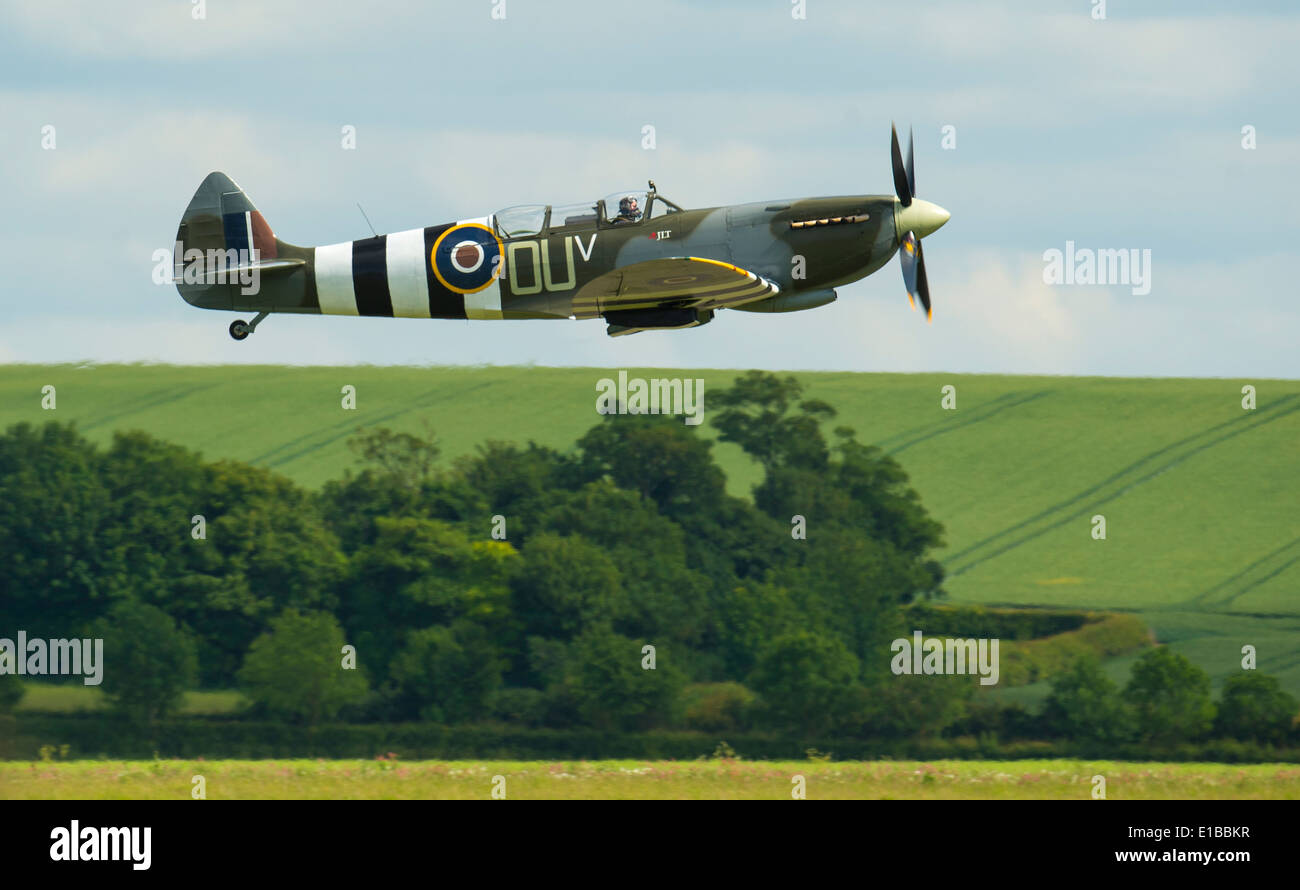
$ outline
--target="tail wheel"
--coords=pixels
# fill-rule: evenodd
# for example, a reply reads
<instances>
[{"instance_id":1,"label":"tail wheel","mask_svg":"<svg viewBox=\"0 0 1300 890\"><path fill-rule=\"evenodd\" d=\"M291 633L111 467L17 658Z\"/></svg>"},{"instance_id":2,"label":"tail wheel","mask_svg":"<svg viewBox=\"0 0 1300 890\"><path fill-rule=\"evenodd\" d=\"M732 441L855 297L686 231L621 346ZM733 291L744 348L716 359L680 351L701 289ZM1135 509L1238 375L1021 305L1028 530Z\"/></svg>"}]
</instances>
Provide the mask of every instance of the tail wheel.
<instances>
[{"instance_id":1,"label":"tail wheel","mask_svg":"<svg viewBox=\"0 0 1300 890\"><path fill-rule=\"evenodd\" d=\"M245 320L239 319L231 323L229 327L230 336L237 341L241 341L248 337L251 330L248 324Z\"/></svg>"}]
</instances>

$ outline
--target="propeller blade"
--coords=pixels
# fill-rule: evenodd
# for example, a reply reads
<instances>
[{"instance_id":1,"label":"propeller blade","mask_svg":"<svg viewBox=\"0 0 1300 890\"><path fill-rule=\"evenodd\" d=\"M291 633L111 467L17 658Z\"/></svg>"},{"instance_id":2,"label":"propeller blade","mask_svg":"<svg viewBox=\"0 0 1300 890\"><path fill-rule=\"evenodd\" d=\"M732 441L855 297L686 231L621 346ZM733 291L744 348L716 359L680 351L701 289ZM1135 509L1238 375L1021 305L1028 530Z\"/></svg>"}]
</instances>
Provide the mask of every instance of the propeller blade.
<instances>
[{"instance_id":1,"label":"propeller blade","mask_svg":"<svg viewBox=\"0 0 1300 890\"><path fill-rule=\"evenodd\" d=\"M913 197L907 169L904 165L896 129L891 122L891 154L893 177L896 194L902 206L906 207L910 205Z\"/></svg>"},{"instance_id":2,"label":"propeller blade","mask_svg":"<svg viewBox=\"0 0 1300 890\"><path fill-rule=\"evenodd\" d=\"M917 292L917 249L920 242L910 230L904 238L899 253L905 285L907 291L909 303L914 311L916 307L914 298Z\"/></svg>"},{"instance_id":3,"label":"propeller blade","mask_svg":"<svg viewBox=\"0 0 1300 890\"><path fill-rule=\"evenodd\" d=\"M915 198L917 193L916 184L914 173L914 145L913 132L911 127L909 127L909 146L906 164L906 175L911 198Z\"/></svg>"},{"instance_id":4,"label":"propeller blade","mask_svg":"<svg viewBox=\"0 0 1300 890\"><path fill-rule=\"evenodd\" d=\"M932 322L933 315L925 267L923 252L919 239L917 245L917 278L918 292L922 305L926 312L927 322Z\"/></svg>"},{"instance_id":5,"label":"propeller blade","mask_svg":"<svg viewBox=\"0 0 1300 890\"><path fill-rule=\"evenodd\" d=\"M909 127L908 152L904 161L896 128L891 121L891 156L894 185L902 210L895 209L895 234L899 239L899 256L909 303L915 311L917 297L925 311L927 322L932 322L933 314L921 240L917 232L927 236L947 222L949 215L942 207L916 198L914 151L914 131Z\"/></svg>"}]
</instances>

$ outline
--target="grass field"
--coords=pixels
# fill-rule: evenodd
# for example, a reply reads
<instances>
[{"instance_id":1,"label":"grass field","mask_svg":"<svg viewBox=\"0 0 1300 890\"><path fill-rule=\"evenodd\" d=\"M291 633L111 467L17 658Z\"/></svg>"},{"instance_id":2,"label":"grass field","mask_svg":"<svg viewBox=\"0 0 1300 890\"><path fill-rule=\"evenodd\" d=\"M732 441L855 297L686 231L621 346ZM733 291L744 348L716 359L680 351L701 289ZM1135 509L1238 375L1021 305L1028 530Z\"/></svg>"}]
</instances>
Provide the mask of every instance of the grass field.
<instances>
[{"instance_id":1,"label":"grass field","mask_svg":"<svg viewBox=\"0 0 1300 890\"><path fill-rule=\"evenodd\" d=\"M208 799L490 799L497 775L504 778L505 799L791 799L796 775L804 778L806 799L1091 799L1093 775L1105 776L1107 799L1300 799L1300 767L1289 765L1142 764L1075 761L797 762L691 761L476 762L325 761L291 760L283 761L195 761L35 763L0 762L0 799L185 799L191 797L194 776L203 776Z\"/></svg>"},{"instance_id":2,"label":"grass field","mask_svg":"<svg viewBox=\"0 0 1300 890\"><path fill-rule=\"evenodd\" d=\"M799 373L809 393L839 408L839 419L901 461L929 510L947 526L947 588L955 602L1135 610L1164 641L1198 661L1219 682L1238 667L1242 645L1257 646L1260 669L1276 674L1295 695L1300 690L1300 381L1084 378L938 374ZM0 369L0 425L58 418L105 442L114 430L137 428L203 452L208 458L231 457L270 467L312 487L341 475L352 459L345 442L358 426L384 425L416 433L426 419L440 436L445 461L490 438L568 447L595 422L595 385L610 369L538 368L55 366L9 365ZM758 469L734 446L720 445L716 451L734 493L745 495L758 477ZM730 385L738 371L627 369L632 376L689 376L704 379L706 435L710 392ZM1092 540L1090 518L1099 512L1107 518L1107 541ZM347 383L357 387L357 410L342 410L339 390ZM957 410L940 409L940 387L950 384L957 389ZM41 411L41 387L57 386L57 411ZM1257 410L1241 409L1243 382L1257 386ZM1031 687L1014 692L1032 703L1042 692Z\"/></svg>"},{"instance_id":3,"label":"grass field","mask_svg":"<svg viewBox=\"0 0 1300 890\"><path fill-rule=\"evenodd\" d=\"M16 713L40 712L45 713L70 713L95 711L107 709L108 703L99 687L80 685L55 685L47 683L29 682L24 684L25 694L16 707ZM185 700L179 711L182 715L203 715L226 714L236 711L245 703L238 691L192 691L185 693Z\"/></svg>"}]
</instances>

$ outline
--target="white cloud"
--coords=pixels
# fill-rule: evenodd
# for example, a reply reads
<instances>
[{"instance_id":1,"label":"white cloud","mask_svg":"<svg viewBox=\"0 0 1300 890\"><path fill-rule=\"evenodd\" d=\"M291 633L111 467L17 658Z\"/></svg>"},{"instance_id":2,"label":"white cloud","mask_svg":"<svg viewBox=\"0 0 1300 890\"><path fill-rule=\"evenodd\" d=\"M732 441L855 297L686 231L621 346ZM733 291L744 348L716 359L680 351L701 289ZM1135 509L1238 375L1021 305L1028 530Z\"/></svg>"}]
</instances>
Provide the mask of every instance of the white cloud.
<instances>
[{"instance_id":1,"label":"white cloud","mask_svg":"<svg viewBox=\"0 0 1300 890\"><path fill-rule=\"evenodd\" d=\"M968 73L966 80L981 83L997 80L1018 89L1003 95L1019 105L1005 103L1000 111L1041 119L1077 114L1081 103L1192 101L1205 105L1248 94L1252 88L1265 83L1291 48L1300 43L1300 24L1293 17L1250 15L1240 9L1209 17L1138 17L1131 9L1112 4L1106 21L1092 20L1088 4L1075 4L1071 12L1055 12L1048 8L1028 8L1022 3L954 3L872 6L858 4L830 7L837 34L907 34L908 52L922 51L926 57L956 64ZM1157 113L1162 109L1147 105L1149 112ZM1040 101L1025 103L1029 95Z\"/></svg>"}]
</instances>

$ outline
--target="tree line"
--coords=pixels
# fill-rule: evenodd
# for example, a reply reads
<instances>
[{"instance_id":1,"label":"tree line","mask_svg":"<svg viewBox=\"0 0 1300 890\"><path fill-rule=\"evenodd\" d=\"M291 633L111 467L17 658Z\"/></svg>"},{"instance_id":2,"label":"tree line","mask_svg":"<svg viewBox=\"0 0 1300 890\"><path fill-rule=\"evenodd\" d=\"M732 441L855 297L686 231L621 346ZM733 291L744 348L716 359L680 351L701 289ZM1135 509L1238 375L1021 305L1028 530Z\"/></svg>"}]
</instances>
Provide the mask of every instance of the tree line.
<instances>
[{"instance_id":1,"label":"tree line","mask_svg":"<svg viewBox=\"0 0 1300 890\"><path fill-rule=\"evenodd\" d=\"M351 441L358 467L314 492L262 467L215 459L138 432L119 432L101 449L68 424L15 425L0 436L0 548L9 562L0 577L0 629L50 637L93 636L105 639L105 689L122 715L145 724L173 715L189 688L241 688L259 717L314 725L328 720L474 723L632 731L679 726L853 736L934 736L970 717L974 687L969 677L891 675L889 641L908 634L905 607L942 594L942 527L923 507L900 464L841 425L825 433L837 413L831 405L805 396L797 380L754 370L710 397L717 439L739 445L763 470L751 501L729 495L710 439L671 416L606 414L568 450L487 440L471 455L443 463L434 435L361 429ZM1065 732L1087 735L1099 721L1139 733L1154 731L1142 708L1160 696L1123 699L1083 663L1055 693L1046 718ZM1296 709L1272 688L1258 691L1249 708ZM1168 733L1210 731L1203 715L1171 721ZM16 678L0 675L0 705L18 695ZM1177 686L1187 679L1166 665L1162 677Z\"/></svg>"}]
</instances>

